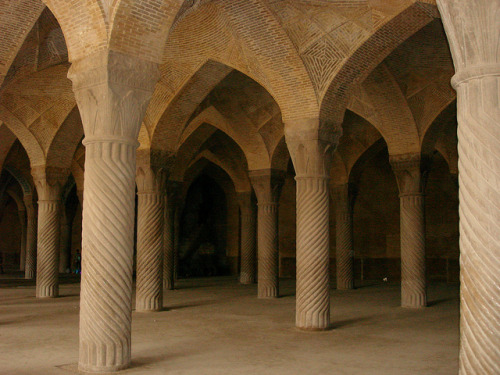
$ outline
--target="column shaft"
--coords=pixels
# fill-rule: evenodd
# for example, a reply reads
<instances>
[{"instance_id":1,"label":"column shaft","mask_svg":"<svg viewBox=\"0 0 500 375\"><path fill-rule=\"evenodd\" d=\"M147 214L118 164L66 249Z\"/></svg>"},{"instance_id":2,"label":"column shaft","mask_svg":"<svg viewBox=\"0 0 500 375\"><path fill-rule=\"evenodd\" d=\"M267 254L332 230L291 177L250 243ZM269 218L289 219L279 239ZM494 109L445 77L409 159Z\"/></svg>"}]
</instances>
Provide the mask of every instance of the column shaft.
<instances>
[{"instance_id":1,"label":"column shaft","mask_svg":"<svg viewBox=\"0 0 500 375\"><path fill-rule=\"evenodd\" d=\"M296 326L305 329L325 329L329 327L330 306L329 297L329 214L328 179L323 177L296 177L297 185L297 277Z\"/></svg>"},{"instance_id":2,"label":"column shaft","mask_svg":"<svg viewBox=\"0 0 500 375\"><path fill-rule=\"evenodd\" d=\"M163 198L159 192L139 192L138 197L137 249L137 271L136 294L136 311L160 311L163 306L163 292L162 288L163 274L163 202Z\"/></svg>"},{"instance_id":3,"label":"column shaft","mask_svg":"<svg viewBox=\"0 0 500 375\"><path fill-rule=\"evenodd\" d=\"M426 298L425 248L424 202L424 198L422 194L410 195L400 195L400 202L401 260L401 303L402 307L417 308L425 307L427 303Z\"/></svg>"},{"instance_id":4,"label":"column shaft","mask_svg":"<svg viewBox=\"0 0 500 375\"><path fill-rule=\"evenodd\" d=\"M60 200L55 200L51 201L47 200L38 200L38 229L37 252L36 294L36 298L53 297L57 297L59 293L58 276L59 256L60 234Z\"/></svg>"},{"instance_id":5,"label":"column shaft","mask_svg":"<svg viewBox=\"0 0 500 375\"><path fill-rule=\"evenodd\" d=\"M352 217L352 209L349 197L348 184L338 187L335 197L336 213L336 271L337 289L345 290L354 288L354 259Z\"/></svg>"},{"instance_id":6,"label":"column shaft","mask_svg":"<svg viewBox=\"0 0 500 375\"><path fill-rule=\"evenodd\" d=\"M258 292L258 298L274 298L279 296L279 263L278 240L278 203L259 203L258 206Z\"/></svg>"},{"instance_id":7,"label":"column shaft","mask_svg":"<svg viewBox=\"0 0 500 375\"><path fill-rule=\"evenodd\" d=\"M63 212L61 216L61 226L60 247L59 270L60 273L65 273L68 268L70 255L69 255L71 236L71 226L65 213Z\"/></svg>"},{"instance_id":8,"label":"column shaft","mask_svg":"<svg viewBox=\"0 0 500 375\"><path fill-rule=\"evenodd\" d=\"M457 87L458 104L459 170L460 260L461 302L460 343L459 367L461 375L470 374L500 374L500 279L499 271L500 237L500 210L498 204L500 200L500 162L495 158L499 155L486 150L500 150L500 138L498 134L500 114L499 107L500 65L495 76L471 80Z\"/></svg>"},{"instance_id":9,"label":"column shaft","mask_svg":"<svg viewBox=\"0 0 500 375\"><path fill-rule=\"evenodd\" d=\"M131 353L131 307L135 198L135 166L136 146L135 142L96 140L86 144L86 151L82 232L82 270L80 316L80 339L79 366L80 370L93 372L116 371L129 366Z\"/></svg>"},{"instance_id":10,"label":"column shaft","mask_svg":"<svg viewBox=\"0 0 500 375\"><path fill-rule=\"evenodd\" d=\"M240 278L240 283L245 284L250 284L254 283L256 278L255 271L255 260L256 256L255 252L256 232L255 218L253 212L244 212L242 209L241 216L241 255Z\"/></svg>"},{"instance_id":11,"label":"column shaft","mask_svg":"<svg viewBox=\"0 0 500 375\"><path fill-rule=\"evenodd\" d=\"M19 210L19 212L18 212L21 225L21 236L20 255L20 271L25 271L26 261L26 211L24 210Z\"/></svg>"},{"instance_id":12,"label":"column shaft","mask_svg":"<svg viewBox=\"0 0 500 375\"><path fill-rule=\"evenodd\" d=\"M174 228L175 210L171 202L169 207L168 198L164 212L165 213L164 232L164 252L163 275L163 287L167 290L173 290L175 286L174 269L175 255Z\"/></svg>"},{"instance_id":13,"label":"column shaft","mask_svg":"<svg viewBox=\"0 0 500 375\"><path fill-rule=\"evenodd\" d=\"M459 163L459 203L461 305L459 373L465 375L500 374L500 276L499 272L500 236L500 162L498 158L500 153L500 52L499 47L500 37L499 28L500 2L496 0L437 0L450 47L456 72L451 83L457 92L458 145Z\"/></svg>"},{"instance_id":14,"label":"column shaft","mask_svg":"<svg viewBox=\"0 0 500 375\"><path fill-rule=\"evenodd\" d=\"M400 229L401 263L401 306L408 308L422 308L426 306L426 284L425 261L425 229L424 198L425 178L426 174L421 172L421 156L417 153L400 155L391 155L390 159L397 181L400 194Z\"/></svg>"},{"instance_id":15,"label":"column shaft","mask_svg":"<svg viewBox=\"0 0 500 375\"><path fill-rule=\"evenodd\" d=\"M25 198L26 210L26 262L25 271L25 279L34 279L36 275L36 255L37 233L37 224L35 212L32 201L30 195L29 199Z\"/></svg>"}]
</instances>

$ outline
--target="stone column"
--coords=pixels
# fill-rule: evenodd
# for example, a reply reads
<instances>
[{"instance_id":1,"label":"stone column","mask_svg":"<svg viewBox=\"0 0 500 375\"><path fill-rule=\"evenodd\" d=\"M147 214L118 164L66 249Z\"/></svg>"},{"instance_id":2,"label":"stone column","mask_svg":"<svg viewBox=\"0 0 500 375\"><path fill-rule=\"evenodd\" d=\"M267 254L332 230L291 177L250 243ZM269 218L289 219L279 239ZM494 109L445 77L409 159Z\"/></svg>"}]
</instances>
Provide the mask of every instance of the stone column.
<instances>
[{"instance_id":1,"label":"stone column","mask_svg":"<svg viewBox=\"0 0 500 375\"><path fill-rule=\"evenodd\" d=\"M37 227L36 212L35 208L33 204L33 199L32 195L25 195L23 197L26 209L26 254L25 279L34 279L36 275L36 253L37 231Z\"/></svg>"},{"instance_id":2,"label":"stone column","mask_svg":"<svg viewBox=\"0 0 500 375\"><path fill-rule=\"evenodd\" d=\"M349 183L333 187L333 196L335 201L336 215L336 271L337 289L341 290L354 289L354 259L353 236L353 218L352 195L349 191Z\"/></svg>"},{"instance_id":3,"label":"stone column","mask_svg":"<svg viewBox=\"0 0 500 375\"><path fill-rule=\"evenodd\" d=\"M240 246L241 250L240 273L240 283L245 284L250 284L254 283L256 278L255 271L255 260L256 256L255 251L256 234L255 229L255 216L252 201L252 192L241 192L237 194L240 208L241 226L241 231Z\"/></svg>"},{"instance_id":4,"label":"stone column","mask_svg":"<svg viewBox=\"0 0 500 375\"><path fill-rule=\"evenodd\" d=\"M23 208L23 209L18 210L18 213L21 226L21 237L20 258L20 271L25 271L26 261L26 211L24 207Z\"/></svg>"},{"instance_id":5,"label":"stone column","mask_svg":"<svg viewBox=\"0 0 500 375\"><path fill-rule=\"evenodd\" d=\"M165 208L164 213L165 217L164 228L164 253L163 276L163 285L165 290L173 290L175 287L175 238L177 234L175 230L176 224L176 212L178 201L182 186L180 182L170 181L167 184L167 194L165 198Z\"/></svg>"},{"instance_id":6,"label":"stone column","mask_svg":"<svg viewBox=\"0 0 500 375\"><path fill-rule=\"evenodd\" d=\"M71 224L69 221L65 211L64 206L61 211L61 226L60 247L59 270L60 273L66 273L69 263L70 254L69 254L71 235Z\"/></svg>"},{"instance_id":7,"label":"stone column","mask_svg":"<svg viewBox=\"0 0 500 375\"><path fill-rule=\"evenodd\" d=\"M400 195L400 231L401 253L401 306L409 308L421 308L426 306L426 283L425 260L425 226L424 203L424 184L421 171L421 162L419 153L403 155L391 156L390 160L398 185Z\"/></svg>"},{"instance_id":8,"label":"stone column","mask_svg":"<svg viewBox=\"0 0 500 375\"><path fill-rule=\"evenodd\" d=\"M305 130L292 132L290 128L285 128L286 141L296 172L297 194L297 231L296 254L297 269L296 304L296 326L301 329L312 330L321 330L328 329L330 324L330 308L329 259L330 255L329 238L329 205L328 184L332 155L337 143L340 132L336 131L315 131ZM299 124L300 129L313 129L318 127L317 120L306 120L306 124Z\"/></svg>"},{"instance_id":9,"label":"stone column","mask_svg":"<svg viewBox=\"0 0 500 375\"><path fill-rule=\"evenodd\" d=\"M58 277L59 273L60 230L61 200L62 188L69 174L68 170L58 168L41 166L32 168L32 173L38 196L38 219L36 285L36 298L57 297L59 293Z\"/></svg>"},{"instance_id":10,"label":"stone column","mask_svg":"<svg viewBox=\"0 0 500 375\"><path fill-rule=\"evenodd\" d=\"M162 180L164 176L161 171L152 168L147 166L141 166L138 170L136 179L137 183L138 197L137 233L136 310L145 312L152 311L160 311L163 307L163 291L162 287L163 273L163 208L164 198L161 193L164 184Z\"/></svg>"},{"instance_id":11,"label":"stone column","mask_svg":"<svg viewBox=\"0 0 500 375\"><path fill-rule=\"evenodd\" d=\"M500 0L437 0L451 50L456 72L451 84L457 91L459 173L460 252L461 306L459 371L460 375L500 374L500 275L499 270L500 242L500 162L498 158L500 150L500 89L500 35L499 30Z\"/></svg>"},{"instance_id":12,"label":"stone column","mask_svg":"<svg viewBox=\"0 0 500 375\"><path fill-rule=\"evenodd\" d=\"M275 298L279 296L279 260L278 237L278 210L279 198L282 186L284 182L284 172L275 170L257 170L248 172L258 201L257 245L258 251L258 298Z\"/></svg>"},{"instance_id":13,"label":"stone column","mask_svg":"<svg viewBox=\"0 0 500 375\"><path fill-rule=\"evenodd\" d=\"M131 359L131 311L134 234L135 188L137 138L141 123L158 77L158 69L156 64L111 51L105 51L72 63L68 76L73 82L73 89L82 119L85 135L84 144L86 148L82 232L82 273L80 307L80 337L79 370L89 372L106 372L117 371L128 367Z\"/></svg>"}]
</instances>

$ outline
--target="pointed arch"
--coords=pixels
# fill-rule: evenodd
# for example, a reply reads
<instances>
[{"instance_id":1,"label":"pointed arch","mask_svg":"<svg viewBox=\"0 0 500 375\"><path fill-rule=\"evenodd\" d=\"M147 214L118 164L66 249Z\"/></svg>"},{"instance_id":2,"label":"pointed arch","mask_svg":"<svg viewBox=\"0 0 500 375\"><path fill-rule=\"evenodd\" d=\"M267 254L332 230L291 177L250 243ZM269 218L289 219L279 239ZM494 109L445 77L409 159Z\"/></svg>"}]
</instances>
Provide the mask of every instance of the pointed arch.
<instances>
[{"instance_id":1,"label":"pointed arch","mask_svg":"<svg viewBox=\"0 0 500 375\"><path fill-rule=\"evenodd\" d=\"M31 184L27 178L25 177L23 173L16 168L10 165L6 165L5 167L4 165L4 170L8 172L19 184L22 190L24 195L32 195L33 191L32 185Z\"/></svg>"}]
</instances>

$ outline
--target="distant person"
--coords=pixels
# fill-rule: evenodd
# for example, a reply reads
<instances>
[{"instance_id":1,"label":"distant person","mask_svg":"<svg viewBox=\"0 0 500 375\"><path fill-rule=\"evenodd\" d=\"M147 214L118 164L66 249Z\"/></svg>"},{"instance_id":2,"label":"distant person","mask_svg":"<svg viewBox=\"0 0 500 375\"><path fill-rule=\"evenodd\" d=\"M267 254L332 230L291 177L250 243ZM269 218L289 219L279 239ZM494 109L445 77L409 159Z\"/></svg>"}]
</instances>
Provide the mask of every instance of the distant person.
<instances>
[{"instance_id":1,"label":"distant person","mask_svg":"<svg viewBox=\"0 0 500 375\"><path fill-rule=\"evenodd\" d=\"M81 274L81 254L79 249L77 249L76 252L74 264L75 266L75 274Z\"/></svg>"}]
</instances>

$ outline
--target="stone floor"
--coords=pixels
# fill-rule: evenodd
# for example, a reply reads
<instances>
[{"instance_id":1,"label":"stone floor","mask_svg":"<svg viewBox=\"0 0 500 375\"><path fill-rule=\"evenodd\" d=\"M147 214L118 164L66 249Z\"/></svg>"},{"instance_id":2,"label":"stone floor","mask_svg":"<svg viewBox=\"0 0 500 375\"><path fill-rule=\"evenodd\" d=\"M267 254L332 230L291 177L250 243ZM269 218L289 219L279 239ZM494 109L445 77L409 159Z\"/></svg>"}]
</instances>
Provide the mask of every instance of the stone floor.
<instances>
[{"instance_id":1,"label":"stone floor","mask_svg":"<svg viewBox=\"0 0 500 375\"><path fill-rule=\"evenodd\" d=\"M238 284L235 278L213 278L208 279L179 280L179 289L165 292L165 311L157 313L133 313L132 342L133 367L121 373L128 374L187 374L206 375L262 374L409 375L439 375L458 374L458 324L459 320L458 285L434 284L429 287L429 308L417 311L399 308L399 284L369 283L353 291L331 291L332 319L333 329L325 332L304 332L294 328L294 281L282 280L282 297L274 300L257 300L255 285L245 286ZM0 276L0 375L60 375L77 373L79 288L78 280L67 276L62 278L61 297L56 299L36 300L33 283L13 277Z\"/></svg>"}]
</instances>

